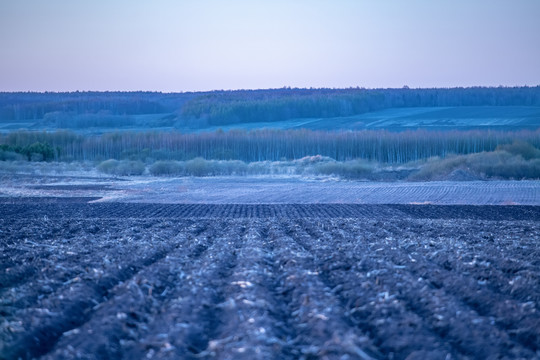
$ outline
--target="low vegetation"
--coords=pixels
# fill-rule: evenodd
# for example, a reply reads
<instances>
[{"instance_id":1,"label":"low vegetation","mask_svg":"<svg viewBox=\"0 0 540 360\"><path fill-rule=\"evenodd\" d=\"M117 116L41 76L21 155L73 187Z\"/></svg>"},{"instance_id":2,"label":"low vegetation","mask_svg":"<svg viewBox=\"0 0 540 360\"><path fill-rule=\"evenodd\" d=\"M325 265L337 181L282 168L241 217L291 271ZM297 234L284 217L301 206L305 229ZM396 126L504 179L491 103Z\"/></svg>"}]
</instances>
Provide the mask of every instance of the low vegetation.
<instances>
[{"instance_id":1,"label":"low vegetation","mask_svg":"<svg viewBox=\"0 0 540 360\"><path fill-rule=\"evenodd\" d=\"M49 143L35 142L31 144L27 144L23 146L19 145L0 144L0 160L19 160L26 159L29 161L49 161L55 159L57 153Z\"/></svg>"},{"instance_id":2,"label":"low vegetation","mask_svg":"<svg viewBox=\"0 0 540 360\"><path fill-rule=\"evenodd\" d=\"M450 156L444 159L438 158L429 159L426 163L421 166L419 170L411 175L409 179L417 181L451 179L462 180L485 179L513 179L517 180L526 179L540 179L540 150L527 143L519 142L511 144L499 146L495 151L478 153L466 155L458 155Z\"/></svg>"},{"instance_id":3,"label":"low vegetation","mask_svg":"<svg viewBox=\"0 0 540 360\"><path fill-rule=\"evenodd\" d=\"M477 153L465 155L451 155L446 158L431 158L425 161L403 166L391 166L363 160L338 161L318 155L305 157L297 160L287 161L264 161L247 163L239 160L206 160L200 157L187 161L156 161L148 166L148 173L154 176L194 176L198 177L211 176L250 175L291 175L314 176L334 176L345 179L365 179L369 180L392 179L399 179L404 177L400 172L408 175L408 180L416 181L447 180L518 179L540 179L540 150L526 143L517 142L512 144L498 147L495 151ZM143 162L108 160L103 162L98 166L98 170L107 174L120 175L139 175L144 173L145 169ZM397 174L393 178L388 176L391 172Z\"/></svg>"},{"instance_id":4,"label":"low vegetation","mask_svg":"<svg viewBox=\"0 0 540 360\"><path fill-rule=\"evenodd\" d=\"M4 93L0 93L0 129L7 132L0 134L0 161L31 161L90 162L99 164L99 171L112 175L135 174L209 176L219 174L244 174L288 171L332 175L350 178L360 178L384 168L427 162L420 177L432 178L429 169L439 166L452 171L472 166L476 175L489 176L532 177L536 176L534 161L540 145L540 129L536 128L540 105L540 86L507 88L482 87L439 89L360 89L275 89L166 94L147 92ZM401 129L414 128L406 131L389 131L391 124L379 130L363 130L357 127L339 127L360 121L343 118L385 110L399 114ZM197 132L208 126L213 130L233 124L271 123L325 118L326 126L309 129L274 129L240 130ZM431 124L432 116L439 117L444 124L448 117L462 119L455 124L466 124L463 130L452 122L442 131L421 129L423 123ZM489 129L491 119L498 116L525 119L506 128L494 126L497 130ZM306 167L296 160L317 156L334 161L319 161ZM484 160L496 164L501 171L480 167ZM497 159L488 159L485 155L471 155L496 152ZM527 144L531 147L525 153L517 144ZM417 112L427 108L438 109L425 114ZM501 152L512 155L508 160ZM119 128L132 130L119 132Z\"/></svg>"},{"instance_id":5,"label":"low vegetation","mask_svg":"<svg viewBox=\"0 0 540 360\"><path fill-rule=\"evenodd\" d=\"M142 175L145 171L145 164L140 161L121 161L110 159L99 164L97 167L98 170L104 173L112 175L126 176L135 175Z\"/></svg>"},{"instance_id":6,"label":"low vegetation","mask_svg":"<svg viewBox=\"0 0 540 360\"><path fill-rule=\"evenodd\" d=\"M78 157L73 155L62 157L60 162L44 162L51 159L50 151L53 147L47 143L35 142L25 146L3 144L0 148L0 171L10 173L42 173L61 172L67 167L53 164L70 164L69 172L77 168L88 170L89 164L101 173L109 175L120 176L148 175L155 176L219 176L272 175L333 176L345 179L430 181L435 180L532 179L540 179L540 149L521 139L495 146L491 151L482 150L490 140L484 138L483 147L474 142L480 139L481 133L474 137L470 134L462 134L461 143L471 147L471 151L464 154L456 154L443 149L441 139L436 137L426 138L424 144L432 144L429 153L445 153L446 155L419 158L400 154L400 158L416 160L404 163L400 162L379 161L375 158L335 158L320 154L303 156L297 159L282 158L278 160L273 160L274 156L260 156L258 160L246 161L239 159L213 159L199 156L191 159L181 160L184 156L175 156L175 152L147 152L143 151L139 154L129 151L118 157L100 161L99 157L86 156ZM412 134L405 134L393 149L406 148L406 154L421 153L418 147L405 148L406 139ZM100 138L95 137L88 139L98 148L106 147ZM258 148L256 143L251 145L255 153L266 154L268 149ZM503 138L501 134L491 134L493 138L499 141ZM522 138L532 137L531 133L521 132ZM391 136L380 140L390 144ZM375 144L373 136L368 143L373 146ZM208 134L195 139L203 141ZM297 154L302 155L306 153L298 150ZM472 152L475 148L483 151ZM71 148L73 154L78 153Z\"/></svg>"},{"instance_id":7,"label":"low vegetation","mask_svg":"<svg viewBox=\"0 0 540 360\"><path fill-rule=\"evenodd\" d=\"M383 130L355 131L315 131L303 130L266 130L244 131L235 130L193 134L188 134L177 132L118 132L99 135L84 135L66 131L44 132L18 131L0 135L0 142L5 149L26 155L35 153L42 156L43 160L74 161L102 161L110 159L139 161L150 163L160 160L170 160L187 161L199 157L210 160L239 160L247 162L295 160L309 156L319 155L341 161L347 161L359 159L393 165L397 165L436 157L445 158L450 154L463 155L487 151L494 151L499 146L509 145L516 141L528 143L536 148L540 148L540 130L502 131L484 130L454 131L434 131L418 130L402 132L390 132Z\"/></svg>"},{"instance_id":8,"label":"low vegetation","mask_svg":"<svg viewBox=\"0 0 540 360\"><path fill-rule=\"evenodd\" d=\"M149 175L158 176L195 176L199 177L206 176L254 175L272 175L337 176L344 178L355 179L365 178L374 172L377 167L376 164L359 160L340 162L334 160L330 158L318 155L303 158L292 161L264 161L247 163L237 160L206 160L202 158L198 158L188 161L158 161L152 164L148 168ZM102 163L99 167L111 161L111 159Z\"/></svg>"}]
</instances>

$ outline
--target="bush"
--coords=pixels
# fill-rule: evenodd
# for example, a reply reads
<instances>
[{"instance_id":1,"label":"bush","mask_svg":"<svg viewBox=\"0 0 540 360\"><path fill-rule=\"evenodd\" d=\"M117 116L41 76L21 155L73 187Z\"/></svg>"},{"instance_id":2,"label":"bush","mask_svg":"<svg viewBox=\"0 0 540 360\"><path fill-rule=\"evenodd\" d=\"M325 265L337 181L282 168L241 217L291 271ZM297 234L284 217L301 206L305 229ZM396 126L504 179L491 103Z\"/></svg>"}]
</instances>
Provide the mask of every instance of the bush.
<instances>
[{"instance_id":1,"label":"bush","mask_svg":"<svg viewBox=\"0 0 540 360\"><path fill-rule=\"evenodd\" d=\"M265 175L272 174L276 172L277 172L274 166L272 165L275 163L268 161L261 161L259 162L254 162L247 164L246 165L246 170L247 174L254 175Z\"/></svg>"},{"instance_id":2,"label":"bush","mask_svg":"<svg viewBox=\"0 0 540 360\"><path fill-rule=\"evenodd\" d=\"M146 168L144 163L140 161L121 161L117 169L117 175L127 176L136 175L142 175L144 172Z\"/></svg>"},{"instance_id":3,"label":"bush","mask_svg":"<svg viewBox=\"0 0 540 360\"><path fill-rule=\"evenodd\" d=\"M101 163L97 166L98 171L108 174L122 176L141 175L145 172L145 165L140 161L120 161L111 159L105 161Z\"/></svg>"},{"instance_id":4,"label":"bush","mask_svg":"<svg viewBox=\"0 0 540 360\"><path fill-rule=\"evenodd\" d=\"M465 161L465 157L463 156L450 155L448 158L442 159L438 157L434 157L429 159L425 164L423 164L418 172L414 173L409 176L409 180L417 181L442 179L458 168L466 168Z\"/></svg>"},{"instance_id":5,"label":"bush","mask_svg":"<svg viewBox=\"0 0 540 360\"><path fill-rule=\"evenodd\" d=\"M159 161L153 164L149 169L150 174L157 176L178 175L202 177L209 176L254 175L300 175L305 174L328 175L334 175L352 179L364 177L373 172L373 165L367 162L357 160L346 162L337 162L332 159L319 156L315 156L291 161L279 161L273 162L267 161L255 162L247 164L245 162L237 160L207 160L199 157L189 161L184 162L178 161ZM109 166L106 161L103 166Z\"/></svg>"},{"instance_id":6,"label":"bush","mask_svg":"<svg viewBox=\"0 0 540 360\"><path fill-rule=\"evenodd\" d=\"M512 144L500 145L496 148L496 151L505 151L513 155L519 155L526 160L532 160L530 159L540 158L540 150L536 148L532 145L526 142L522 141L514 141Z\"/></svg>"},{"instance_id":7,"label":"bush","mask_svg":"<svg viewBox=\"0 0 540 360\"><path fill-rule=\"evenodd\" d=\"M248 165L242 161L236 160L231 160L229 161L213 161L214 165L214 173L217 175L246 175L248 171Z\"/></svg>"},{"instance_id":8,"label":"bush","mask_svg":"<svg viewBox=\"0 0 540 360\"><path fill-rule=\"evenodd\" d=\"M194 176L201 177L208 176L231 175L244 175L252 173L250 170L250 166L242 161L234 160L206 160L202 158L196 158L187 162L179 161L158 161L151 165L149 169L150 174L157 176Z\"/></svg>"},{"instance_id":9,"label":"bush","mask_svg":"<svg viewBox=\"0 0 540 360\"><path fill-rule=\"evenodd\" d=\"M521 155L513 155L504 151L497 151L497 152L474 154L470 155L468 161L469 167L475 171L489 178L512 179L516 180L527 179L540 179L540 159L525 160Z\"/></svg>"},{"instance_id":10,"label":"bush","mask_svg":"<svg viewBox=\"0 0 540 360\"><path fill-rule=\"evenodd\" d=\"M491 152L485 152L467 155L454 156L444 159L435 158L431 159L416 172L409 177L409 180L417 181L432 180L443 180L448 178L451 173L458 170L462 170L480 179L485 178L512 179L516 180L527 179L540 179L540 158L531 158L529 161L522 156L524 150L529 151L526 147L516 146L516 148L513 143L509 148L502 147L500 148L510 149L514 154L502 150Z\"/></svg>"},{"instance_id":11,"label":"bush","mask_svg":"<svg viewBox=\"0 0 540 360\"><path fill-rule=\"evenodd\" d=\"M118 165L119 161L117 160L112 159L101 162L97 167L98 171L108 174L113 174Z\"/></svg>"},{"instance_id":12,"label":"bush","mask_svg":"<svg viewBox=\"0 0 540 360\"><path fill-rule=\"evenodd\" d=\"M198 157L185 163L185 168L186 172L190 175L199 177L212 175L211 166L210 168L209 162L202 158Z\"/></svg>"},{"instance_id":13,"label":"bush","mask_svg":"<svg viewBox=\"0 0 540 360\"><path fill-rule=\"evenodd\" d=\"M13 146L5 144L0 144L0 160L22 160L25 158L29 161L49 161L54 159L55 155L55 151L51 145L47 143L35 142L30 145L27 145L23 147L19 146Z\"/></svg>"},{"instance_id":14,"label":"bush","mask_svg":"<svg viewBox=\"0 0 540 360\"><path fill-rule=\"evenodd\" d=\"M48 161L53 159L55 154L53 148L49 144L37 142L30 145L23 147L20 152L25 155L26 155L29 161Z\"/></svg>"},{"instance_id":15,"label":"bush","mask_svg":"<svg viewBox=\"0 0 540 360\"><path fill-rule=\"evenodd\" d=\"M167 176L180 175L184 172L184 168L183 163L176 161L158 161L150 166L149 171L151 175L158 176Z\"/></svg>"}]
</instances>

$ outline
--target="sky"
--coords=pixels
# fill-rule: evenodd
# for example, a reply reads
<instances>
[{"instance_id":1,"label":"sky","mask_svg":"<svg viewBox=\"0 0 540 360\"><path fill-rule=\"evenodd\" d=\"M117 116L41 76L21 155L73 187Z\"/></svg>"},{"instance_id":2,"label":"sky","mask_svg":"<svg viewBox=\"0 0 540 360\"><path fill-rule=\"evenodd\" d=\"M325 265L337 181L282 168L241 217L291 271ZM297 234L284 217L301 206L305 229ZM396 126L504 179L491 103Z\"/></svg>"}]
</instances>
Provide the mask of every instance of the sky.
<instances>
[{"instance_id":1,"label":"sky","mask_svg":"<svg viewBox=\"0 0 540 360\"><path fill-rule=\"evenodd\" d=\"M254 0L0 0L0 91L86 91L90 90L153 91L169 92L294 87L335 88L356 87L375 88L404 87L507 86L540 86L540 0Z\"/></svg>"}]
</instances>

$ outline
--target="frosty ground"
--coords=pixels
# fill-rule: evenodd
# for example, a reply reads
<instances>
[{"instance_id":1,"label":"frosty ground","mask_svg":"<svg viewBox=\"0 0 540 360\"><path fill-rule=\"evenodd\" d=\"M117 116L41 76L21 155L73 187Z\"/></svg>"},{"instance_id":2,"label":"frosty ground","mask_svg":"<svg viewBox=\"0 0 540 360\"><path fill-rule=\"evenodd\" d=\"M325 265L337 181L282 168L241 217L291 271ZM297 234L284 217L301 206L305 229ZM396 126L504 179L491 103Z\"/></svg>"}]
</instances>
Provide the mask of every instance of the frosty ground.
<instances>
[{"instance_id":1,"label":"frosty ground","mask_svg":"<svg viewBox=\"0 0 540 360\"><path fill-rule=\"evenodd\" d=\"M106 179L4 177L0 205L0 316L0 358L42 358L51 359L92 358L195 358L244 359L263 358L417 359L540 358L540 214L538 182L390 183L386 184L343 182L330 179L267 179L251 186L242 179L167 179L158 181ZM415 205L427 202L446 205Z\"/></svg>"},{"instance_id":2,"label":"frosty ground","mask_svg":"<svg viewBox=\"0 0 540 360\"><path fill-rule=\"evenodd\" d=\"M415 182L398 181L388 182L348 181L333 177L271 176L229 176L164 178L145 176L112 178L89 172L77 172L71 175L54 176L50 175L0 175L0 197L25 199L32 197L64 198L69 197L92 197L95 202L186 203L213 204L306 204L314 203L407 204L466 205L540 205L540 181L449 181Z\"/></svg>"}]
</instances>

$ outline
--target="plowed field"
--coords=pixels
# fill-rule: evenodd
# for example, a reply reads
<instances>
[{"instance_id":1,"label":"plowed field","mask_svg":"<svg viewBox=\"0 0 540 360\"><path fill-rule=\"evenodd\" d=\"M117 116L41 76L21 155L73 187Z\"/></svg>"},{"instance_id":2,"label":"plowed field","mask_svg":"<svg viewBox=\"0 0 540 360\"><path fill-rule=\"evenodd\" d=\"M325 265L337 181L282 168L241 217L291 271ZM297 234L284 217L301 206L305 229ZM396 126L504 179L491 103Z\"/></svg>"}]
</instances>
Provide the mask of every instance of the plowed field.
<instances>
[{"instance_id":1,"label":"plowed field","mask_svg":"<svg viewBox=\"0 0 540 360\"><path fill-rule=\"evenodd\" d=\"M457 359L540 358L540 206L467 206L322 204L284 205L211 205L88 203L86 198L29 200L5 201L0 205L0 357L5 359L140 358L295 359L299 358L360 359Z\"/></svg>"}]
</instances>

